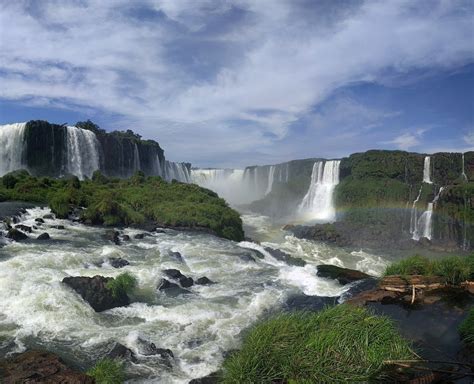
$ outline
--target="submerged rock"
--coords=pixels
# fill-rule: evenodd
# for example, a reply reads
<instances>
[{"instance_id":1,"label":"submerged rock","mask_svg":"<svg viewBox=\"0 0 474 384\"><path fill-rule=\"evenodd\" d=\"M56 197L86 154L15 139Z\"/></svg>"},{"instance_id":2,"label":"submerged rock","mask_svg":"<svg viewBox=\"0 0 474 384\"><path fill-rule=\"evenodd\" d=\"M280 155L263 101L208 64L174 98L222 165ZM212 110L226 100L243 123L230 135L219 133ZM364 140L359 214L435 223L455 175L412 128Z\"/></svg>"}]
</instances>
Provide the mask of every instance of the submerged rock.
<instances>
[{"instance_id":1,"label":"submerged rock","mask_svg":"<svg viewBox=\"0 0 474 384\"><path fill-rule=\"evenodd\" d=\"M130 349L119 343L116 343L112 349L107 355L108 358L113 359L121 359L130 361L134 363L137 363L137 359L133 351Z\"/></svg>"},{"instance_id":2,"label":"submerged rock","mask_svg":"<svg viewBox=\"0 0 474 384\"><path fill-rule=\"evenodd\" d=\"M114 258L112 257L108 259L108 260L110 264L113 268L122 268L130 264L128 260L121 258Z\"/></svg>"},{"instance_id":3,"label":"submerged rock","mask_svg":"<svg viewBox=\"0 0 474 384\"><path fill-rule=\"evenodd\" d=\"M93 277L65 277L62 282L72 288L78 293L79 293L84 300L88 302L95 311L98 312L117 307L126 306L130 303L129 297L124 293L119 292L116 296L113 295L111 290L107 288L106 284L114 278L107 278L98 275Z\"/></svg>"},{"instance_id":4,"label":"submerged rock","mask_svg":"<svg viewBox=\"0 0 474 384\"><path fill-rule=\"evenodd\" d=\"M215 282L204 276L205 277L201 277L196 280L195 284L200 285L209 285L216 284Z\"/></svg>"},{"instance_id":5,"label":"submerged rock","mask_svg":"<svg viewBox=\"0 0 474 384\"><path fill-rule=\"evenodd\" d=\"M187 384L218 384L220 380L220 376L219 372L214 372L204 377L199 378L195 379L193 379Z\"/></svg>"},{"instance_id":6,"label":"submerged rock","mask_svg":"<svg viewBox=\"0 0 474 384\"><path fill-rule=\"evenodd\" d=\"M182 288L177 284L171 282L163 278L158 287L158 291L162 291L171 296L177 296L183 294L188 294L192 293L188 290Z\"/></svg>"},{"instance_id":7,"label":"submerged rock","mask_svg":"<svg viewBox=\"0 0 474 384\"><path fill-rule=\"evenodd\" d=\"M24 233L21 231L15 228L11 228L8 232L6 237L7 237L15 241L20 241L28 239L28 236Z\"/></svg>"},{"instance_id":8,"label":"submerged rock","mask_svg":"<svg viewBox=\"0 0 474 384\"><path fill-rule=\"evenodd\" d=\"M73 384L91 384L96 383L94 379L82 373L75 371L69 367L56 355L50 352L31 350L0 363L0 373L2 373L2 383L9 384L24 383Z\"/></svg>"},{"instance_id":9,"label":"submerged rock","mask_svg":"<svg viewBox=\"0 0 474 384\"><path fill-rule=\"evenodd\" d=\"M317 276L330 279L337 280L341 285L345 285L350 283L356 281L369 278L370 276L360 271L340 267L332 265L317 265Z\"/></svg>"},{"instance_id":10,"label":"submerged rock","mask_svg":"<svg viewBox=\"0 0 474 384\"><path fill-rule=\"evenodd\" d=\"M289 265L295 266L299 266L303 267L307 264L306 263L305 261L299 258L296 258L278 249L274 249L266 246L265 250L271 254L274 258L280 261L282 261Z\"/></svg>"},{"instance_id":11,"label":"submerged rock","mask_svg":"<svg viewBox=\"0 0 474 384\"><path fill-rule=\"evenodd\" d=\"M64 230L65 228L65 226L63 225L52 225L49 227L60 230Z\"/></svg>"},{"instance_id":12,"label":"submerged rock","mask_svg":"<svg viewBox=\"0 0 474 384\"><path fill-rule=\"evenodd\" d=\"M36 218L35 221L36 223L40 223L41 224L45 223L44 219L40 218Z\"/></svg>"},{"instance_id":13,"label":"submerged rock","mask_svg":"<svg viewBox=\"0 0 474 384\"><path fill-rule=\"evenodd\" d=\"M33 231L32 227L21 224L19 224L14 227L24 232L32 233Z\"/></svg>"},{"instance_id":14,"label":"submerged rock","mask_svg":"<svg viewBox=\"0 0 474 384\"><path fill-rule=\"evenodd\" d=\"M188 288L194 285L194 280L190 277L182 276L179 280L180 285L184 288Z\"/></svg>"},{"instance_id":15,"label":"submerged rock","mask_svg":"<svg viewBox=\"0 0 474 384\"><path fill-rule=\"evenodd\" d=\"M169 252L169 256L179 262L182 263L184 262L184 260L182 256L179 252Z\"/></svg>"},{"instance_id":16,"label":"submerged rock","mask_svg":"<svg viewBox=\"0 0 474 384\"><path fill-rule=\"evenodd\" d=\"M48 240L50 239L50 235L49 234L45 232L45 233L40 234L37 238L37 240Z\"/></svg>"},{"instance_id":17,"label":"submerged rock","mask_svg":"<svg viewBox=\"0 0 474 384\"><path fill-rule=\"evenodd\" d=\"M181 277L185 277L179 270L175 269L167 269L163 271L168 277L175 279L180 279Z\"/></svg>"},{"instance_id":18,"label":"submerged rock","mask_svg":"<svg viewBox=\"0 0 474 384\"><path fill-rule=\"evenodd\" d=\"M111 241L117 245L120 245L119 232L114 230L106 230L104 236L103 234L104 239Z\"/></svg>"}]
</instances>

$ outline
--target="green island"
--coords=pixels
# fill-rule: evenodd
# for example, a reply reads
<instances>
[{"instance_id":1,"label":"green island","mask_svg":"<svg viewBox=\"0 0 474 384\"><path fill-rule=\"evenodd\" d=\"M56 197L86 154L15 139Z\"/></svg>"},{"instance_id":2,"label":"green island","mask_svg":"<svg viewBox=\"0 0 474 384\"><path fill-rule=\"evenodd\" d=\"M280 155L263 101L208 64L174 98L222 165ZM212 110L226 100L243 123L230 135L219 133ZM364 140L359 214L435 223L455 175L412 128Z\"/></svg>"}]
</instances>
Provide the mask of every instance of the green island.
<instances>
[{"instance_id":1,"label":"green island","mask_svg":"<svg viewBox=\"0 0 474 384\"><path fill-rule=\"evenodd\" d=\"M0 201L23 201L41 204L47 204L58 218L66 218L75 210L80 210L80 219L87 224L113 226L141 226L147 224L169 227L197 229L205 229L217 235L230 240L241 241L244 237L240 215L214 192L196 185L182 183L175 181L168 183L158 176L146 176L140 171L128 179L108 178L96 171L90 180L81 181L76 177L65 179L57 179L46 177L35 177L23 170L10 173L0 178Z\"/></svg>"}]
</instances>

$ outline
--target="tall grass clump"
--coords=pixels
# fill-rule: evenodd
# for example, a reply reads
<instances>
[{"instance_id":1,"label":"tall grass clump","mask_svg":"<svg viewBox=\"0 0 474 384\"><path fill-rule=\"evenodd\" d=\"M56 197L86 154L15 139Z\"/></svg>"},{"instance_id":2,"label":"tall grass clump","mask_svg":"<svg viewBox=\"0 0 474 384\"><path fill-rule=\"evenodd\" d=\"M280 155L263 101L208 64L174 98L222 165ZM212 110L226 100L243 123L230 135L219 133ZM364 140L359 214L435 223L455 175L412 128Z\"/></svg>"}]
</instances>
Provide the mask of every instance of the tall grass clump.
<instances>
[{"instance_id":1,"label":"tall grass clump","mask_svg":"<svg viewBox=\"0 0 474 384\"><path fill-rule=\"evenodd\" d=\"M436 260L432 260L426 257L417 255L398 261L387 267L384 274L385 276L394 275L398 275L407 276L412 275L435 276L444 278L445 282L451 284L458 284L474 277L474 254L472 255L463 257L457 256L449 256Z\"/></svg>"},{"instance_id":2,"label":"tall grass clump","mask_svg":"<svg viewBox=\"0 0 474 384\"><path fill-rule=\"evenodd\" d=\"M96 384L122 384L125 379L125 375L122 361L106 358L96 363L97 364L88 371L87 370L87 375L93 377L95 380Z\"/></svg>"},{"instance_id":3,"label":"tall grass clump","mask_svg":"<svg viewBox=\"0 0 474 384\"><path fill-rule=\"evenodd\" d=\"M474 344L474 308L471 308L467 318L462 322L459 328L459 332L461 337L465 342L470 344Z\"/></svg>"},{"instance_id":4,"label":"tall grass clump","mask_svg":"<svg viewBox=\"0 0 474 384\"><path fill-rule=\"evenodd\" d=\"M224 363L223 383L271 383L278 380L301 383L332 383L363 382L380 377L385 360L413 359L414 355L407 341L400 336L390 318L374 315L366 309L353 307L346 305L340 305L317 312L300 312L280 315L255 326L244 339L242 349L228 358Z\"/></svg>"},{"instance_id":5,"label":"tall grass clump","mask_svg":"<svg viewBox=\"0 0 474 384\"><path fill-rule=\"evenodd\" d=\"M135 277L129 273L126 272L121 274L115 278L107 282L106 287L112 292L112 296L115 298L125 295L131 292L137 285L137 281Z\"/></svg>"}]
</instances>

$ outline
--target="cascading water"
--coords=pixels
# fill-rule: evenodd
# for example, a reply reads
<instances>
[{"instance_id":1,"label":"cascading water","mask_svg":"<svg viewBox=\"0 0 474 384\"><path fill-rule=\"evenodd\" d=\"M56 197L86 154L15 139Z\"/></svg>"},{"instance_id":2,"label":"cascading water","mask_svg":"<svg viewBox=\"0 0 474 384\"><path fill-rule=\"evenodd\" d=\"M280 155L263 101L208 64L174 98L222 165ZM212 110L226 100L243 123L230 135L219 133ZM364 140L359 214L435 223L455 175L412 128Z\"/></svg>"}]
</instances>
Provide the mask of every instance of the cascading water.
<instances>
[{"instance_id":1,"label":"cascading water","mask_svg":"<svg viewBox=\"0 0 474 384\"><path fill-rule=\"evenodd\" d=\"M423 179L424 184L425 183L432 184L431 177L431 158L430 156L426 156L424 159Z\"/></svg>"},{"instance_id":2,"label":"cascading water","mask_svg":"<svg viewBox=\"0 0 474 384\"><path fill-rule=\"evenodd\" d=\"M23 162L24 144L24 136L26 125L26 123L14 123L16 124L11 124L0 126L0 176L18 169L26 169L26 166Z\"/></svg>"},{"instance_id":3,"label":"cascading water","mask_svg":"<svg viewBox=\"0 0 474 384\"><path fill-rule=\"evenodd\" d=\"M340 160L331 160L326 162L320 161L314 163L312 173L310 186L299 207L300 214L309 219L321 221L334 221L336 217L336 213L333 201L333 192L335 187L339 182L339 178Z\"/></svg>"},{"instance_id":4,"label":"cascading water","mask_svg":"<svg viewBox=\"0 0 474 384\"><path fill-rule=\"evenodd\" d=\"M191 178L190 173L188 167L183 163L178 163L169 161L165 161L165 179L169 181L175 180L186 183L191 183Z\"/></svg>"},{"instance_id":5,"label":"cascading water","mask_svg":"<svg viewBox=\"0 0 474 384\"><path fill-rule=\"evenodd\" d=\"M93 172L99 169L99 144L95 134L91 131L71 126L67 126L67 157L66 172L76 176L81 179L92 176Z\"/></svg>"},{"instance_id":6,"label":"cascading water","mask_svg":"<svg viewBox=\"0 0 474 384\"><path fill-rule=\"evenodd\" d=\"M138 147L136 143L134 145L134 163L133 168L134 166L134 172L135 172L141 169L140 164L140 160Z\"/></svg>"},{"instance_id":7,"label":"cascading water","mask_svg":"<svg viewBox=\"0 0 474 384\"><path fill-rule=\"evenodd\" d=\"M413 234L412 239L418 241L423 237L431 240L433 231L432 226L432 220L433 212L434 208L440 197L440 196L444 189L444 187L441 187L437 194L432 202L428 203L427 210L423 212L419 219L417 221L415 229Z\"/></svg>"},{"instance_id":8,"label":"cascading water","mask_svg":"<svg viewBox=\"0 0 474 384\"><path fill-rule=\"evenodd\" d=\"M244 178L244 171L239 169L191 169L191 178L192 182L206 188L214 191L226 200L232 204L240 204L248 202L246 198Z\"/></svg>"},{"instance_id":9,"label":"cascading water","mask_svg":"<svg viewBox=\"0 0 474 384\"><path fill-rule=\"evenodd\" d=\"M274 181L274 177L276 166L271 165L269 170L268 179L267 188L265 192L265 195L268 195L272 190L273 185Z\"/></svg>"},{"instance_id":10,"label":"cascading water","mask_svg":"<svg viewBox=\"0 0 474 384\"><path fill-rule=\"evenodd\" d=\"M467 176L465 172L465 162L464 153L462 153L462 172L461 176L463 180L463 181L467 182L468 180Z\"/></svg>"},{"instance_id":11,"label":"cascading water","mask_svg":"<svg viewBox=\"0 0 474 384\"><path fill-rule=\"evenodd\" d=\"M414 236L418 223L417 207L416 206L419 201L420 200L423 187L423 183L420 187L418 194L412 205L410 223L410 233L412 234L412 238L414 239L413 235Z\"/></svg>"}]
</instances>

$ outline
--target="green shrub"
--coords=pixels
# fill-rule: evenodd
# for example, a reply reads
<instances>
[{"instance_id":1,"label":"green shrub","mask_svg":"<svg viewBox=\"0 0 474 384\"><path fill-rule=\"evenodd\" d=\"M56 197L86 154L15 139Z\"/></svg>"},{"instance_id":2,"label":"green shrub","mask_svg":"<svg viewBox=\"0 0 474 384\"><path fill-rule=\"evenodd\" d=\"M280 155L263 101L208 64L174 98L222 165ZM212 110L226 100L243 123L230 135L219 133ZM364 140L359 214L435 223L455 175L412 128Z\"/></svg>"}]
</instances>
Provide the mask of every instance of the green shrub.
<instances>
[{"instance_id":1,"label":"green shrub","mask_svg":"<svg viewBox=\"0 0 474 384\"><path fill-rule=\"evenodd\" d=\"M126 272L121 274L115 278L107 282L106 286L112 293L112 297L116 298L129 293L136 287L137 283L136 278L132 275Z\"/></svg>"},{"instance_id":2,"label":"green shrub","mask_svg":"<svg viewBox=\"0 0 474 384\"><path fill-rule=\"evenodd\" d=\"M444 278L446 283L453 284L458 284L471 278L474 273L474 254L466 257L454 256L449 256L436 260L432 260L426 257L417 255L396 262L386 268L384 275L400 275L405 276L412 275L435 276L439 276Z\"/></svg>"},{"instance_id":3,"label":"green shrub","mask_svg":"<svg viewBox=\"0 0 474 384\"><path fill-rule=\"evenodd\" d=\"M95 380L96 384L122 384L125 379L125 375L122 361L106 358L99 361L94 367L87 371L87 375L93 377Z\"/></svg>"},{"instance_id":4,"label":"green shrub","mask_svg":"<svg viewBox=\"0 0 474 384\"><path fill-rule=\"evenodd\" d=\"M367 310L346 305L339 305L317 313L305 312L280 315L255 326L244 339L242 349L228 358L224 363L224 383L255 383L264 384L279 380L301 383L330 383L363 382L372 380L380 376L386 360L410 359L414 357L409 345L397 332L393 322L387 317L375 316Z\"/></svg>"},{"instance_id":5,"label":"green shrub","mask_svg":"<svg viewBox=\"0 0 474 384\"><path fill-rule=\"evenodd\" d=\"M459 328L459 332L462 339L466 342L472 344L474 344L474 308L471 308L467 318L462 322Z\"/></svg>"}]
</instances>

